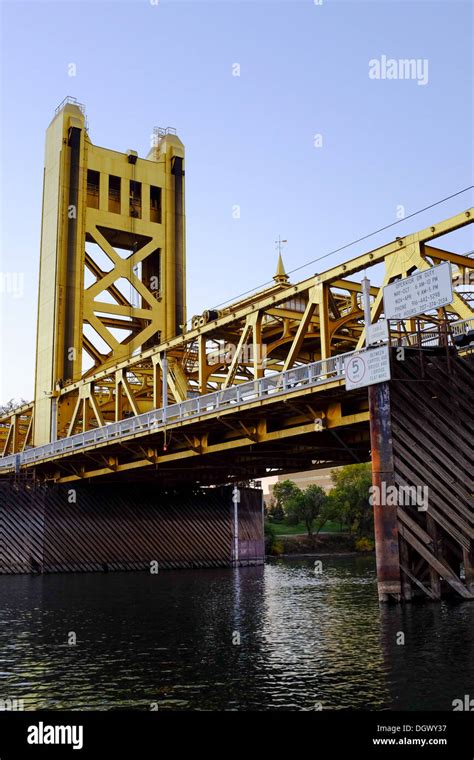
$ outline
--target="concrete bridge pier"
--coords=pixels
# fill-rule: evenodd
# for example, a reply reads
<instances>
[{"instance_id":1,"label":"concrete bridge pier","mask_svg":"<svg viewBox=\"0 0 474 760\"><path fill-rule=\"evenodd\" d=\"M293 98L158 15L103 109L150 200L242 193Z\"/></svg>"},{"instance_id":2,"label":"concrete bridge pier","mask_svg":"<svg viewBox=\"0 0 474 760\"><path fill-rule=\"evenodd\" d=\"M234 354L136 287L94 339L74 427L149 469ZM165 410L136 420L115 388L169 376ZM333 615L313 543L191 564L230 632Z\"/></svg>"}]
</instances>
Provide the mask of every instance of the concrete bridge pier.
<instances>
[{"instance_id":1,"label":"concrete bridge pier","mask_svg":"<svg viewBox=\"0 0 474 760\"><path fill-rule=\"evenodd\" d=\"M10 482L0 482L0 574L140 570L155 572L170 568L197 568L264 564L264 552L262 490L239 485L239 501L235 506L234 487L179 489L161 490L151 483L82 483L71 485L35 485ZM237 522L233 513L237 505Z\"/></svg>"}]
</instances>

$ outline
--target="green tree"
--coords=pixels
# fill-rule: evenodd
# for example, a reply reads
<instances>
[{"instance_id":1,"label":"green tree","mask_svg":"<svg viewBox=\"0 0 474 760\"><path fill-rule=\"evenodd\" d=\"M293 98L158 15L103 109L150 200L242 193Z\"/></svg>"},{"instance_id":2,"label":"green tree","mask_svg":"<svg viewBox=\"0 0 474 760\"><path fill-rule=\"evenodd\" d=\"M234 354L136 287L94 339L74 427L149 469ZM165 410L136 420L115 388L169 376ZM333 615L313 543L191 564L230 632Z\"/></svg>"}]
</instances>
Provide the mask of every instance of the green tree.
<instances>
[{"instance_id":1,"label":"green tree","mask_svg":"<svg viewBox=\"0 0 474 760\"><path fill-rule=\"evenodd\" d=\"M277 504L276 500L272 498L269 505L267 509L267 516L269 521L274 522L281 522L285 519L285 514L283 508Z\"/></svg>"},{"instance_id":2,"label":"green tree","mask_svg":"<svg viewBox=\"0 0 474 760\"><path fill-rule=\"evenodd\" d=\"M281 521L288 516L287 506L290 499L301 492L294 482L288 479L289 480L280 481L275 484L273 488L273 498L275 505L272 517L274 521Z\"/></svg>"},{"instance_id":3,"label":"green tree","mask_svg":"<svg viewBox=\"0 0 474 760\"><path fill-rule=\"evenodd\" d=\"M270 555L279 555L283 553L284 549L283 543L277 539L275 529L271 522L265 519L264 526L265 550L265 554Z\"/></svg>"},{"instance_id":4,"label":"green tree","mask_svg":"<svg viewBox=\"0 0 474 760\"><path fill-rule=\"evenodd\" d=\"M371 537L373 533L373 509L369 502L369 489L372 484L371 464L367 463L348 465L331 472L333 487L329 495L329 509L332 519L336 519L349 526L349 530L359 536Z\"/></svg>"},{"instance_id":5,"label":"green tree","mask_svg":"<svg viewBox=\"0 0 474 760\"><path fill-rule=\"evenodd\" d=\"M302 491L298 488L289 498L286 504L286 511L288 522L295 524L303 522L311 539L314 527L317 527L317 532L319 532L329 517L326 510L327 498L326 494L322 488L316 484L312 484Z\"/></svg>"}]
</instances>

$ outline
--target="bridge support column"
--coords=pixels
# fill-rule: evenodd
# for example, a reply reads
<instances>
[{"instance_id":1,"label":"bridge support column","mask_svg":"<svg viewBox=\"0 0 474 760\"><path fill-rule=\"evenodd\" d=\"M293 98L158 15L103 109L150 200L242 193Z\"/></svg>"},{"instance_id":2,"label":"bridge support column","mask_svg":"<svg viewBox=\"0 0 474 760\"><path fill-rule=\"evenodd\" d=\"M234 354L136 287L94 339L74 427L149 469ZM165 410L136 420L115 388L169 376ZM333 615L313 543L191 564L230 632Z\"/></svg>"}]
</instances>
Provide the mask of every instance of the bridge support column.
<instances>
[{"instance_id":1,"label":"bridge support column","mask_svg":"<svg viewBox=\"0 0 474 760\"><path fill-rule=\"evenodd\" d=\"M432 537L432 547L434 554L440 558L442 557L442 541L440 538L438 528L436 523L431 516L427 512L426 517L426 525L428 534ZM441 580L439 572L431 565L429 567L430 585L433 596L438 600L441 599Z\"/></svg>"},{"instance_id":2,"label":"bridge support column","mask_svg":"<svg viewBox=\"0 0 474 760\"><path fill-rule=\"evenodd\" d=\"M465 584L470 592L474 593L474 551L469 551L465 548L463 551L463 559L465 578Z\"/></svg>"},{"instance_id":3,"label":"bridge support column","mask_svg":"<svg viewBox=\"0 0 474 760\"><path fill-rule=\"evenodd\" d=\"M79 483L73 487L63 485L39 486L1 482L0 487L0 574L140 570L151 572L177 568L229 567L264 564L264 550L262 492L259 488L239 487L239 508L235 527L232 487L177 489L161 489L152 484L125 482L111 484Z\"/></svg>"},{"instance_id":4,"label":"bridge support column","mask_svg":"<svg viewBox=\"0 0 474 760\"><path fill-rule=\"evenodd\" d=\"M392 597L398 602L401 598L400 557L397 518L397 505L387 496L393 489L395 483L394 474L390 404L390 392L388 383L380 383L369 387L370 432L371 438L374 521L379 602L388 602Z\"/></svg>"},{"instance_id":5,"label":"bridge support column","mask_svg":"<svg viewBox=\"0 0 474 760\"><path fill-rule=\"evenodd\" d=\"M453 349L434 347L420 349L405 347L398 357L393 349L390 388L391 445L398 504L398 529L402 549L406 546L406 556L401 551L401 568L405 598L405 587L410 584L413 596L436 601L454 594L465 600L474 600L474 579L472 481L472 408L474 403L472 355L460 355ZM464 578L460 571L464 564Z\"/></svg>"},{"instance_id":6,"label":"bridge support column","mask_svg":"<svg viewBox=\"0 0 474 760\"><path fill-rule=\"evenodd\" d=\"M409 547L406 541L399 537L399 547L401 568L409 569L411 560ZM412 600L412 587L409 578L406 573L402 573L401 577L402 587L402 600L407 602Z\"/></svg>"}]
</instances>

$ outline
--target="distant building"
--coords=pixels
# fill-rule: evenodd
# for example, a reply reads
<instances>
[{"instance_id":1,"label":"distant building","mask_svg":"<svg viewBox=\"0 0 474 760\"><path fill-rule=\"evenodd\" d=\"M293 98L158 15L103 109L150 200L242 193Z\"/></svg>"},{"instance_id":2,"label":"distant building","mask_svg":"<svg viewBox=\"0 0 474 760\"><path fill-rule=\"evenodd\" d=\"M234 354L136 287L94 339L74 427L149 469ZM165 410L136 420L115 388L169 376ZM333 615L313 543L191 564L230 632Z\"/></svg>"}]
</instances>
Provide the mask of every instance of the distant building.
<instances>
[{"instance_id":1,"label":"distant building","mask_svg":"<svg viewBox=\"0 0 474 760\"><path fill-rule=\"evenodd\" d=\"M306 471L281 475L277 476L276 480L268 485L268 493L264 493L265 506L269 506L273 496L273 490L276 483L287 480L291 480L302 490L313 484L319 485L325 492L329 492L333 485L331 477L331 471L338 468L331 467L322 469Z\"/></svg>"}]
</instances>

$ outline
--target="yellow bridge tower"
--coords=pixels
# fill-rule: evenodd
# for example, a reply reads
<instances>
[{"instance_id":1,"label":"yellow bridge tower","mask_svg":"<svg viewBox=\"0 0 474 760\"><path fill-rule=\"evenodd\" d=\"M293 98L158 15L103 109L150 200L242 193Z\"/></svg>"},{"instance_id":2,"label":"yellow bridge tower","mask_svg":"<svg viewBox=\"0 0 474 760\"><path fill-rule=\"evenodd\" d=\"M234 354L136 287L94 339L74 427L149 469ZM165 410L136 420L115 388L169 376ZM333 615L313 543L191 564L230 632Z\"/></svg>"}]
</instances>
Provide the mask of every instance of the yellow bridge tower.
<instances>
[{"instance_id":1,"label":"yellow bridge tower","mask_svg":"<svg viewBox=\"0 0 474 760\"><path fill-rule=\"evenodd\" d=\"M33 442L36 446L56 440L61 414L71 416L72 410L58 410L57 398L61 389L181 333L186 320L185 281L184 146L172 129L154 129L152 148L145 159L132 150L122 153L93 145L89 138L83 106L68 97L59 107L47 131L46 140L42 219L35 385L35 410ZM121 388L114 403L119 404L123 394ZM88 386L84 386L84 404Z\"/></svg>"},{"instance_id":2,"label":"yellow bridge tower","mask_svg":"<svg viewBox=\"0 0 474 760\"><path fill-rule=\"evenodd\" d=\"M474 222L474 208L389 241L296 283L289 281L280 255L272 284L236 300L193 316L185 328L184 147L172 130L157 130L147 159L94 146L89 139L83 107L69 98L60 107L47 131L44 185L35 388L35 399L0 416L0 572L35 571L149 567L150 555L165 566L216 566L264 561L260 490L246 487L255 478L372 460L373 484L378 488L374 508L379 599L410 599L413 591L439 600L450 586L462 599L474 599L474 515L472 505L472 378L474 334L473 259L460 249L459 231ZM450 297L428 302L425 312L392 319L385 311L384 288L443 265L450 278ZM382 345L368 349L374 357L384 354L391 380L349 386L347 373L350 360L360 362L368 324L379 323ZM382 495L394 488L417 492L429 483L429 509ZM81 509L66 501L69 484L81 489ZM229 484L243 485L246 490L239 507ZM370 288L363 288L360 277L372 271Z\"/></svg>"}]
</instances>

